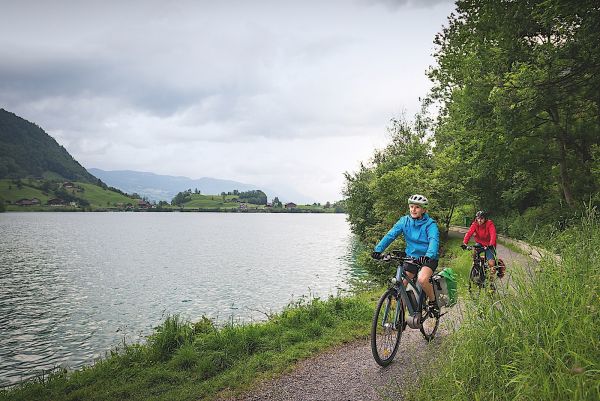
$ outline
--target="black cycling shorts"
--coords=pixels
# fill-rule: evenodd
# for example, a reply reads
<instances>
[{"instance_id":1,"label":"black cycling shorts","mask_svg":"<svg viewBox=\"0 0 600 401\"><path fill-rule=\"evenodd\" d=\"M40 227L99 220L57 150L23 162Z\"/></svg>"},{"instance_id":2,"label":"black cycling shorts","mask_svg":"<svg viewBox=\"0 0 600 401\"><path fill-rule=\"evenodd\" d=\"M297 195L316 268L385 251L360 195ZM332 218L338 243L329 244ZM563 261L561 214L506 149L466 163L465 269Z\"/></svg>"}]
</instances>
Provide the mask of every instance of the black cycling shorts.
<instances>
[{"instance_id":1,"label":"black cycling shorts","mask_svg":"<svg viewBox=\"0 0 600 401\"><path fill-rule=\"evenodd\" d=\"M420 268L418 265L412 263L406 262L405 262L403 266L405 271L409 272L416 275L418 272ZM431 260L423 265L429 267L435 274L436 268L437 270L439 260L433 259L429 259Z\"/></svg>"}]
</instances>

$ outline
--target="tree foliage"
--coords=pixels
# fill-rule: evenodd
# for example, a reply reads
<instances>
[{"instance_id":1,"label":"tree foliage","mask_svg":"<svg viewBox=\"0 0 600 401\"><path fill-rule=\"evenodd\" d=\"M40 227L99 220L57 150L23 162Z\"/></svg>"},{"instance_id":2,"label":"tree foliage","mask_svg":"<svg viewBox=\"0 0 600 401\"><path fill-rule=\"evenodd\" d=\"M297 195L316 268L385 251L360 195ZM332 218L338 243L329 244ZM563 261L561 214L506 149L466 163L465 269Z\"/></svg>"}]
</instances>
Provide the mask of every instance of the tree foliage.
<instances>
[{"instance_id":1,"label":"tree foliage","mask_svg":"<svg viewBox=\"0 0 600 401\"><path fill-rule=\"evenodd\" d=\"M598 1L537 0L517 1L496 0L458 1L456 13L450 17L448 26L435 39L438 49L435 55L438 65L428 73L435 85L431 99L440 101L442 106L435 141L442 147L452 144L473 168L473 173L468 178L468 186L474 189L479 201L488 208L525 208L543 203L552 197L571 206L598 191L600 180L592 173L598 162L596 150L600 142L600 53L597 45L600 41L600 7Z\"/></svg>"},{"instance_id":2,"label":"tree foliage","mask_svg":"<svg viewBox=\"0 0 600 401\"><path fill-rule=\"evenodd\" d=\"M389 145L375 153L369 165L362 164L358 171L346 174L345 201L352 230L364 241L373 242L402 214L406 213L406 197L412 193L422 193L430 199L431 214L442 225L448 226L457 207L463 205L489 210L497 216L519 215L528 210L536 210L529 215L568 216L564 211L590 201L600 204L600 2L589 0L576 1L566 0L458 0L446 27L435 37L437 65L427 72L434 85L423 107L437 106L436 121L430 121L423 110L410 124L403 118L391 120Z\"/></svg>"},{"instance_id":3,"label":"tree foliage","mask_svg":"<svg viewBox=\"0 0 600 401\"><path fill-rule=\"evenodd\" d=\"M252 204L261 205L265 205L267 202L267 195L263 191L259 190L249 190L251 191L239 192L237 194L240 201L246 202Z\"/></svg>"}]
</instances>

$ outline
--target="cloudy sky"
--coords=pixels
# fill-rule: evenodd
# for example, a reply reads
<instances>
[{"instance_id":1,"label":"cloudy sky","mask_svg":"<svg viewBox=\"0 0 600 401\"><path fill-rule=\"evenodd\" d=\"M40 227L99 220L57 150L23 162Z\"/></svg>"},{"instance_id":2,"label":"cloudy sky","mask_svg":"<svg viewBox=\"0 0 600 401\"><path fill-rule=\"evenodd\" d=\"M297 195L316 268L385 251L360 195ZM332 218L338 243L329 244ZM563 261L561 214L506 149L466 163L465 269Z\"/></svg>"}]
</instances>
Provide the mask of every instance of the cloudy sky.
<instances>
[{"instance_id":1,"label":"cloudy sky","mask_svg":"<svg viewBox=\"0 0 600 401\"><path fill-rule=\"evenodd\" d=\"M342 199L343 171L354 171L388 140L386 129L390 119L405 113L410 118L419 108L419 100L431 86L424 73L433 60L433 39L454 7L451 0L334 0L312 1L273 0L171 1L0 0L0 106L44 128L84 166L112 170L135 170L195 178L210 177L240 181L274 189L289 187L319 202Z\"/></svg>"}]
</instances>

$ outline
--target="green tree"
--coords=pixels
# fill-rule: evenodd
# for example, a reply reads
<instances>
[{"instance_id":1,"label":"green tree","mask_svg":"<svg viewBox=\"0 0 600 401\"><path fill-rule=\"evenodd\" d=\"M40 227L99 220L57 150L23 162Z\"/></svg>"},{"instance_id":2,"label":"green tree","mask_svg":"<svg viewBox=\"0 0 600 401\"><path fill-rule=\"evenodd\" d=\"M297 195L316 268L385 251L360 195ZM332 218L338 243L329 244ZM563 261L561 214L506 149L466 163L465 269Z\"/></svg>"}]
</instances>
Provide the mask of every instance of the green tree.
<instances>
[{"instance_id":1,"label":"green tree","mask_svg":"<svg viewBox=\"0 0 600 401\"><path fill-rule=\"evenodd\" d=\"M172 199L171 203L172 205L181 206L190 201L191 201L191 195L192 193L191 188L187 190L182 192L180 192Z\"/></svg>"},{"instance_id":2,"label":"green tree","mask_svg":"<svg viewBox=\"0 0 600 401\"><path fill-rule=\"evenodd\" d=\"M449 24L436 39L438 47L435 56L439 65L428 73L434 84L431 99L442 104L435 142L441 146L454 144L474 171L468 184L483 205L495 205L500 197L510 207L524 208L545 202L559 194L563 201L571 205L597 192L600 185L599 178L592 173L596 160L593 150L600 142L600 55L597 44L600 40L600 8L596 1L541 0L513 1L495 0L457 1L457 11L449 20Z\"/></svg>"},{"instance_id":3,"label":"green tree","mask_svg":"<svg viewBox=\"0 0 600 401\"><path fill-rule=\"evenodd\" d=\"M252 191L239 192L235 195L238 195L240 200L241 201L257 205L263 205L267 203L267 195L263 191L259 190L250 190Z\"/></svg>"}]
</instances>

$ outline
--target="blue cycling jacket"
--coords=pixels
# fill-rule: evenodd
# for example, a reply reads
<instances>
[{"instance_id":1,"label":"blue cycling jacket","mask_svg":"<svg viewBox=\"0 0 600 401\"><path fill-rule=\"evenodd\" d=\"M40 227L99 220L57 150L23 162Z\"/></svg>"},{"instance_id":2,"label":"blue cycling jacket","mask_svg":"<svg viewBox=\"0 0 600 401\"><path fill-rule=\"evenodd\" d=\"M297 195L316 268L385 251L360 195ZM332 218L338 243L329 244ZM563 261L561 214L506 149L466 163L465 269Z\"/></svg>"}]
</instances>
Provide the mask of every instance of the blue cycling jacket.
<instances>
[{"instance_id":1,"label":"blue cycling jacket","mask_svg":"<svg viewBox=\"0 0 600 401\"><path fill-rule=\"evenodd\" d=\"M413 219L409 214L401 217L375 247L374 251L382 252L401 234L403 234L407 245L405 251L407 255L416 258L422 256L426 256L432 259L439 259L439 230L435 221L426 212L421 219Z\"/></svg>"}]
</instances>

